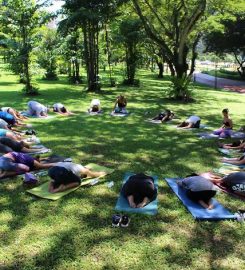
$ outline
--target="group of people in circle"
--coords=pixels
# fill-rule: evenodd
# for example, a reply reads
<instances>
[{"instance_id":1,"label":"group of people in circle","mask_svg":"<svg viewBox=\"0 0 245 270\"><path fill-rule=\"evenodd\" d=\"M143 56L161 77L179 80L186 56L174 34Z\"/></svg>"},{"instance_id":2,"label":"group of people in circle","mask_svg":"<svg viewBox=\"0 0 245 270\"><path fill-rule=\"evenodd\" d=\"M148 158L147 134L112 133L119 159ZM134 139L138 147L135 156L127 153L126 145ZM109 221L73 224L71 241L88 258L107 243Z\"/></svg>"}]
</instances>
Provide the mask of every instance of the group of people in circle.
<instances>
[{"instance_id":1,"label":"group of people in circle","mask_svg":"<svg viewBox=\"0 0 245 270\"><path fill-rule=\"evenodd\" d=\"M35 142L25 140L25 135L17 128L26 126L25 121L29 119L16 110L10 107L4 107L0 109L0 150L3 154L0 158L0 178L28 172L32 170L45 169L49 169L48 174L51 179L49 186L49 191L53 193L63 191L78 186L81 182L81 178L88 177L99 177L106 174L102 171L93 171L79 164L65 161L54 163L42 163L39 157L30 156L41 149L31 147ZM207 177L205 174L196 175L198 174L189 175L177 183L188 191L185 192L190 199L200 204L207 209L212 209L211 199L216 195L216 188L213 183L219 183L228 187L234 192L243 196L245 195L245 172L236 172L224 177L220 177L214 174ZM122 188L121 193L128 201L131 208L142 208L157 197L157 190L154 184L154 178L143 173L132 175ZM234 124L229 116L228 108L222 111L223 117L223 125L213 133L225 137L229 136ZM47 117L49 108L36 101L28 101L28 115L39 117ZM116 100L113 108L113 112L118 113L127 113L127 100L123 95L119 95ZM193 115L178 125L179 128L199 128L201 120L200 117ZM153 118L153 120L161 120L161 122L166 122L172 120L175 115L172 111L166 110ZM53 112L65 115L69 115L73 114L62 103L55 103L52 107ZM244 151L245 147L245 141L241 141L228 144L223 144L218 146L227 149L235 149ZM88 110L90 112L101 112L101 105L99 99L93 99ZM228 162L239 165L245 164L243 154L242 157L231 160Z\"/></svg>"}]
</instances>

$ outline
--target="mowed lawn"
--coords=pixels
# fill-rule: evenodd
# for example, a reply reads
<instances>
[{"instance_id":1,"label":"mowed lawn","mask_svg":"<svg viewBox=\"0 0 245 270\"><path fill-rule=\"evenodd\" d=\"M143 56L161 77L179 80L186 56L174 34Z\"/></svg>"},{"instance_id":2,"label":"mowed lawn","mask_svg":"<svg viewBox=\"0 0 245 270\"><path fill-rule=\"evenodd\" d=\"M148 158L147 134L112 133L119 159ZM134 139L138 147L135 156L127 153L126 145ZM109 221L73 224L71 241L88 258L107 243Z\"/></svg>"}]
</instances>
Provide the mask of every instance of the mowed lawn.
<instances>
[{"instance_id":1,"label":"mowed lawn","mask_svg":"<svg viewBox=\"0 0 245 270\"><path fill-rule=\"evenodd\" d=\"M25 96L19 91L23 86L17 83L18 78L2 69L0 79L0 106L11 106L21 110L25 109L27 101L34 99L51 106L54 102L61 102L78 115L67 117L58 116L49 120L30 120L44 145L52 149L54 154L72 157L74 161L85 165L92 162L114 168L115 172L105 178L97 185L80 189L54 202L35 198L25 193L21 178L15 178L0 184L0 269L50 270L97 269L157 269L244 269L245 255L244 241L245 229L244 224L232 221L212 222L195 222L185 208L162 179L166 177L184 176L192 172L204 172L220 166L220 155L217 149L217 142L210 140L201 140L196 136L197 132L177 130L173 125L154 125L144 121L165 108L172 109L181 120L193 114L200 115L204 124L217 129L222 123L221 109L229 107L235 128L245 125L245 95L215 90L196 85L194 89L195 102L188 104L170 101L166 97L164 91L169 85L169 80L157 80L154 74L143 70L139 74L141 84L139 88L131 88L120 86L113 88L104 87L101 95L86 93L84 85L76 86L68 84L65 76L56 82L51 82L38 80L40 87L40 95L33 98ZM126 171L135 172L146 172L158 175L160 179L159 196L159 213L155 216L131 215L131 225L127 228L111 228L111 217L115 212L114 208L121 186L122 177ZM109 116L116 96L120 93L126 94L128 101L128 109L133 113L127 118L114 118ZM217 199L234 212L241 208L245 209L245 203L219 192ZM100 98L104 112L102 116L90 117L85 114L92 98ZM105 184L111 180L116 184L110 190ZM47 181L48 177L42 177L41 182Z\"/></svg>"}]
</instances>

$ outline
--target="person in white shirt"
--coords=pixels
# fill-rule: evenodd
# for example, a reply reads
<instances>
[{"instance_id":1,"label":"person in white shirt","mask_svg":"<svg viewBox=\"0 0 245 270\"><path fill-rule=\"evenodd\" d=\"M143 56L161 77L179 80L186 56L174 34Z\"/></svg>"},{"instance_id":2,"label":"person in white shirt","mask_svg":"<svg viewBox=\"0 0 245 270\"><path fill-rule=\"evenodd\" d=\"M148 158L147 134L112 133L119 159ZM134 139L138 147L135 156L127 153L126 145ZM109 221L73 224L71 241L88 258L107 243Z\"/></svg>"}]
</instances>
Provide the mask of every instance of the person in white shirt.
<instances>
[{"instance_id":1,"label":"person in white shirt","mask_svg":"<svg viewBox=\"0 0 245 270\"><path fill-rule=\"evenodd\" d=\"M57 103L53 104L53 112L63 115L69 115L73 114L72 112L68 111L68 109L61 103Z\"/></svg>"},{"instance_id":2,"label":"person in white shirt","mask_svg":"<svg viewBox=\"0 0 245 270\"><path fill-rule=\"evenodd\" d=\"M91 101L90 108L88 110L89 113L100 113L101 111L101 107L100 100L98 99L94 99Z\"/></svg>"},{"instance_id":3,"label":"person in white shirt","mask_svg":"<svg viewBox=\"0 0 245 270\"><path fill-rule=\"evenodd\" d=\"M192 116L191 116L176 127L184 129L193 128L198 128L200 127L200 123L201 121L200 117L194 115Z\"/></svg>"},{"instance_id":4,"label":"person in white shirt","mask_svg":"<svg viewBox=\"0 0 245 270\"><path fill-rule=\"evenodd\" d=\"M48 109L47 107L36 101L29 101L27 105L28 105L28 114L32 116L41 117L47 117Z\"/></svg>"}]
</instances>

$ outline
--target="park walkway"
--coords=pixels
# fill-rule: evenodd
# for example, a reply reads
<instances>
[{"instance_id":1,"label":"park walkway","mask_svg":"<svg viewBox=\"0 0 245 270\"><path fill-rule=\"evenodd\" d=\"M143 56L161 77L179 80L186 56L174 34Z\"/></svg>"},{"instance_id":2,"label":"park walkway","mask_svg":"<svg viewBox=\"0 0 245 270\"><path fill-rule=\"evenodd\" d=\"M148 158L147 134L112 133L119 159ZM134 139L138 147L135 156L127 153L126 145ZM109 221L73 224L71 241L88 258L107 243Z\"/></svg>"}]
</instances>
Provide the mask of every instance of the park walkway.
<instances>
[{"instance_id":1,"label":"park walkway","mask_svg":"<svg viewBox=\"0 0 245 270\"><path fill-rule=\"evenodd\" d=\"M222 78L217 78L217 88L222 88L226 90L242 93L245 93L245 82L243 81L239 81ZM215 88L215 77L207 74L204 74L200 72L196 72L194 75L194 81L198 82L199 83L207 85Z\"/></svg>"}]
</instances>

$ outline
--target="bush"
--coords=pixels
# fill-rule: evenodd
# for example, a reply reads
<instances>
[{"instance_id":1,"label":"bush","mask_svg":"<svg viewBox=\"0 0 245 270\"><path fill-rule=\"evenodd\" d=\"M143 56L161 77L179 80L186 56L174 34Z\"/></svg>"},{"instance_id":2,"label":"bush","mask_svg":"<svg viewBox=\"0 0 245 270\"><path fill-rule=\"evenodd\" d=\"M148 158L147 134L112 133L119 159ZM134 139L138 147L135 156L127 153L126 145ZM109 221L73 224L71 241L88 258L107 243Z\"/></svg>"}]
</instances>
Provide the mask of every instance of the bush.
<instances>
[{"instance_id":1,"label":"bush","mask_svg":"<svg viewBox=\"0 0 245 270\"><path fill-rule=\"evenodd\" d=\"M28 95L38 95L39 93L39 88L37 84L34 83L29 86L31 87L27 87L27 86L26 84L22 90L22 92L23 92Z\"/></svg>"},{"instance_id":2,"label":"bush","mask_svg":"<svg viewBox=\"0 0 245 270\"><path fill-rule=\"evenodd\" d=\"M177 100L181 100L186 101L188 102L193 100L191 96L192 96L193 90L193 86L191 83L191 78L187 77L180 78L176 77L171 77L171 83L170 87L165 90L165 91L169 97Z\"/></svg>"}]
</instances>

